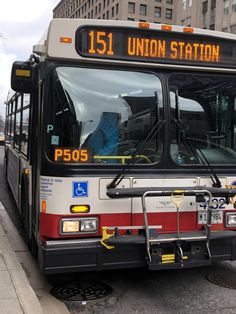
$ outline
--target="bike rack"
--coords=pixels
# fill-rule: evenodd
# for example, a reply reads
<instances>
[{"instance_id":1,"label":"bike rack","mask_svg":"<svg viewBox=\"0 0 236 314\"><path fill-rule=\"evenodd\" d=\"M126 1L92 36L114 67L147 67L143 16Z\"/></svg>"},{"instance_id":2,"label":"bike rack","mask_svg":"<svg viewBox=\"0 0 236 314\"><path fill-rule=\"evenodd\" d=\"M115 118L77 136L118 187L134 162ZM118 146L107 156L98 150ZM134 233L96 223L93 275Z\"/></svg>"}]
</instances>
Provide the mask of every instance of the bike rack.
<instances>
[{"instance_id":1,"label":"bike rack","mask_svg":"<svg viewBox=\"0 0 236 314\"><path fill-rule=\"evenodd\" d=\"M211 260L211 254L209 244L210 240L211 224L211 216L212 194L207 190L196 190L192 190L165 190L165 194L171 196L171 200L176 206L177 219L176 228L177 231L176 236L177 237L171 238L168 237L159 239L158 237L150 238L150 228L148 222L146 199L148 197L163 196L163 191L154 190L147 191L141 196L144 219L144 223L146 239L146 249L148 257L150 263L152 263L151 245L157 243L175 241L179 250L181 258L181 263L183 263L184 256L183 255L183 251L181 247L181 241L186 240L201 240L206 239L206 246L209 258ZM201 194L209 197L208 202L206 202L206 206L207 218L205 226L204 224L205 234L200 235L189 236L181 236L180 229L180 215L179 208L185 196L190 195L194 195L192 194L198 195L196 194Z\"/></svg>"},{"instance_id":2,"label":"bike rack","mask_svg":"<svg viewBox=\"0 0 236 314\"><path fill-rule=\"evenodd\" d=\"M156 269L156 263L160 263L159 259L160 255L155 245L159 245L163 243L175 243L180 256L180 266L184 267L183 260L189 259L185 255L181 246L183 241L204 241L206 244L206 248L209 260L205 264L211 264L212 256L210 249L210 240L225 237L232 237L232 231L211 233L212 211L212 197L224 197L226 204L232 203L236 208L236 190L235 186L226 186L226 188L199 186L188 187L149 187L113 188L108 188L106 193L108 197L112 199L131 198L140 198L142 203L142 207L144 218L144 226L114 226L105 227L103 231L103 238L107 245L126 244L142 244L146 245L147 257L150 269ZM171 197L171 201L176 205L176 233L158 233L158 230L162 230L162 226L149 226L148 219L146 200L147 197ZM190 232L180 232L180 213L179 208L185 196L192 196L196 197L196 203L205 203L204 209L202 212L206 213L206 219L203 220L203 230ZM162 264L174 263L175 259L174 254L165 254L161 256L162 260ZM133 229L143 231L140 235L132 235L127 232ZM120 235L119 230L128 230L125 235ZM206 201L205 197L209 198Z\"/></svg>"}]
</instances>

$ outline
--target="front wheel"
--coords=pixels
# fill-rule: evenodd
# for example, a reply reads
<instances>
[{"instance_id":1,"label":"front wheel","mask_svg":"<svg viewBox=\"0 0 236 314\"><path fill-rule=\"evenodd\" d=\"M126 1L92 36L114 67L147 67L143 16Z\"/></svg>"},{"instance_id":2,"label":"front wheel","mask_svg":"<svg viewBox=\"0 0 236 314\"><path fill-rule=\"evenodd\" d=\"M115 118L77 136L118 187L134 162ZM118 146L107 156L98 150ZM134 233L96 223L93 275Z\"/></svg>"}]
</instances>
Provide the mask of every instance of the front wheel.
<instances>
[{"instance_id":1,"label":"front wheel","mask_svg":"<svg viewBox=\"0 0 236 314\"><path fill-rule=\"evenodd\" d=\"M27 195L25 190L24 189L22 193L21 204L21 222L24 235L24 239L31 252L33 256L37 258L38 254L38 247L36 239L30 227L32 227L32 225L30 221L30 215L28 199L28 195Z\"/></svg>"},{"instance_id":2,"label":"front wheel","mask_svg":"<svg viewBox=\"0 0 236 314\"><path fill-rule=\"evenodd\" d=\"M23 231L24 239L27 245L30 246L30 228L29 211L29 207L28 198L25 190L23 188L21 196L21 223Z\"/></svg>"},{"instance_id":3,"label":"front wheel","mask_svg":"<svg viewBox=\"0 0 236 314\"><path fill-rule=\"evenodd\" d=\"M30 245L30 249L33 257L35 257L37 260L38 256L38 245L35 237L33 233L31 235Z\"/></svg>"},{"instance_id":4,"label":"front wheel","mask_svg":"<svg viewBox=\"0 0 236 314\"><path fill-rule=\"evenodd\" d=\"M10 187L8 180L8 176L7 165L8 161L7 163L7 158L5 154L4 161L4 171L6 182L7 189L10 191L11 190Z\"/></svg>"}]
</instances>

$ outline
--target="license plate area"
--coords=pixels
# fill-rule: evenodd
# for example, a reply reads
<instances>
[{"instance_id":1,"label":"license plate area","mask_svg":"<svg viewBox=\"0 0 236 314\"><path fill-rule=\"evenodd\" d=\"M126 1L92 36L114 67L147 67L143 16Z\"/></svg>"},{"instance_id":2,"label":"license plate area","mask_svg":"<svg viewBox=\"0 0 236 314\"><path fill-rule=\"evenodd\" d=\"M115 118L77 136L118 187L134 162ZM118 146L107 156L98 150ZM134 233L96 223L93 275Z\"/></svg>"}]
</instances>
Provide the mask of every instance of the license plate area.
<instances>
[{"instance_id":1,"label":"license plate area","mask_svg":"<svg viewBox=\"0 0 236 314\"><path fill-rule=\"evenodd\" d=\"M214 224L222 224L223 222L223 211L225 208L225 198L213 198L212 201L212 205L210 208L210 209L212 213L211 223ZM198 217L198 224L206 224L207 220L207 204L205 203L200 203L197 205Z\"/></svg>"},{"instance_id":2,"label":"license plate area","mask_svg":"<svg viewBox=\"0 0 236 314\"><path fill-rule=\"evenodd\" d=\"M222 224L223 222L223 211L221 210L212 210L212 214L211 223L214 224ZM201 210L199 211L198 212L198 224L206 224L207 220L207 212L202 210Z\"/></svg>"}]
</instances>

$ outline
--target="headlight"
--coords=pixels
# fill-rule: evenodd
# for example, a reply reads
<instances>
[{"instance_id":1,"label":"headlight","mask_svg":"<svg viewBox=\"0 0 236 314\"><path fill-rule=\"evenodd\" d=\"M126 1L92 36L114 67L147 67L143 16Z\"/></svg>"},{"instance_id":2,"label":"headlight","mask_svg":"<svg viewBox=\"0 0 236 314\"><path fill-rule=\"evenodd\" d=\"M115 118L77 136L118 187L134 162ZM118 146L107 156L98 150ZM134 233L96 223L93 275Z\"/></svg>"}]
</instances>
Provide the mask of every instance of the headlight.
<instances>
[{"instance_id":1,"label":"headlight","mask_svg":"<svg viewBox=\"0 0 236 314\"><path fill-rule=\"evenodd\" d=\"M61 231L62 233L66 233L70 234L79 232L79 226L80 224L78 218L76 221L75 219L73 220L65 219L61 221Z\"/></svg>"},{"instance_id":2,"label":"headlight","mask_svg":"<svg viewBox=\"0 0 236 314\"><path fill-rule=\"evenodd\" d=\"M95 218L89 217L87 218L65 218L61 220L60 227L60 233L63 234L74 234L89 233L93 233L97 232L98 224L98 218Z\"/></svg>"},{"instance_id":3,"label":"headlight","mask_svg":"<svg viewBox=\"0 0 236 314\"><path fill-rule=\"evenodd\" d=\"M233 213L226 213L226 227L230 227L232 228L236 227L236 214L235 212Z\"/></svg>"},{"instance_id":4,"label":"headlight","mask_svg":"<svg viewBox=\"0 0 236 314\"><path fill-rule=\"evenodd\" d=\"M97 230L97 218L82 218L84 219L80 219L80 231L83 232L96 232Z\"/></svg>"}]
</instances>

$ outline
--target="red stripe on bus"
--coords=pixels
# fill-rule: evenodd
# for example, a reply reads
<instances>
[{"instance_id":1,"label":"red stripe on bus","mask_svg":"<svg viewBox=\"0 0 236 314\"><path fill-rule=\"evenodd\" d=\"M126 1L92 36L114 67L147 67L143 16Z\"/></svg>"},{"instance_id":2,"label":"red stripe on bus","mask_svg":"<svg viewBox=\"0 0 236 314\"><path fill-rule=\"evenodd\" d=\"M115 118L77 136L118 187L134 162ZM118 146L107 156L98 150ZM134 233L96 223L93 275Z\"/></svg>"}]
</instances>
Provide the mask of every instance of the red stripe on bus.
<instances>
[{"instance_id":1,"label":"red stripe on bus","mask_svg":"<svg viewBox=\"0 0 236 314\"><path fill-rule=\"evenodd\" d=\"M40 213L40 235L42 239L53 238L83 237L86 235L60 235L60 223L61 219L65 218L86 217L97 217L99 220L99 231L97 234L87 235L85 237L92 236L101 236L102 226L136 226L144 225L143 214L139 213L135 214L124 213L112 214L88 215L89 214L73 215L57 215L45 213ZM176 211L171 213L148 213L148 219L149 225L161 225L162 229L158 232L175 232L177 223L176 216ZM191 231L199 229L199 227L203 227L197 225L197 216L196 212L180 212L180 231Z\"/></svg>"}]
</instances>

